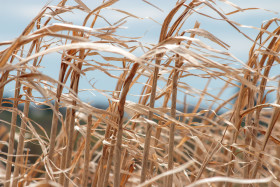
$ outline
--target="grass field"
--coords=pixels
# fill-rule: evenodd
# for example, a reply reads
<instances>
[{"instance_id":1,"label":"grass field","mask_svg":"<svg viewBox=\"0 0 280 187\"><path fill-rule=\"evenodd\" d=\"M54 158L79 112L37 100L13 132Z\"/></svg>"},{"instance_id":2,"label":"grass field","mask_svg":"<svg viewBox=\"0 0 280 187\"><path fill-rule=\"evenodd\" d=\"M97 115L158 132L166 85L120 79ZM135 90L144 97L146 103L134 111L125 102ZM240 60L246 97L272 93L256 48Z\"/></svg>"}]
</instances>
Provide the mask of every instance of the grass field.
<instances>
[{"instance_id":1,"label":"grass field","mask_svg":"<svg viewBox=\"0 0 280 187\"><path fill-rule=\"evenodd\" d=\"M115 186L167 186L280 186L280 135L280 97L279 66L280 34L279 19L275 18L259 24L259 28L247 27L260 33L253 38L241 30L245 26L231 20L230 16L248 11L255 11L249 8L244 9L227 1L220 2L231 6L231 12L222 11L214 1L191 0L174 1L174 7L166 15L163 23L155 23L161 25L161 31L157 37L158 43L149 43L141 42L141 37L123 36L121 31L131 19L143 20L130 11L113 8L117 0L104 1L98 7L89 7L80 0L76 0L76 7L65 0L57 4L46 5L15 40L0 43L5 49L0 52L0 98L1 105L0 144L1 154L0 181L5 187L14 186ZM249 61L243 62L229 52L231 44L221 40L214 33L207 31L196 15L202 16L215 24L222 23L235 30L239 37L243 37L254 44L247 52ZM108 107L102 108L96 107L95 94L99 94L108 101ZM72 24L70 13L80 13L80 24ZM114 87L107 90L97 87L109 80ZM105 18L110 16L110 12L119 14L118 20L111 22ZM11 85L15 88L12 96L3 97ZM92 103L82 97L85 92L92 95ZM57 75L51 75L43 66L50 66ZM160 8L149 1L143 1L147 7ZM88 88L81 84L81 80L87 80Z\"/></svg>"}]
</instances>

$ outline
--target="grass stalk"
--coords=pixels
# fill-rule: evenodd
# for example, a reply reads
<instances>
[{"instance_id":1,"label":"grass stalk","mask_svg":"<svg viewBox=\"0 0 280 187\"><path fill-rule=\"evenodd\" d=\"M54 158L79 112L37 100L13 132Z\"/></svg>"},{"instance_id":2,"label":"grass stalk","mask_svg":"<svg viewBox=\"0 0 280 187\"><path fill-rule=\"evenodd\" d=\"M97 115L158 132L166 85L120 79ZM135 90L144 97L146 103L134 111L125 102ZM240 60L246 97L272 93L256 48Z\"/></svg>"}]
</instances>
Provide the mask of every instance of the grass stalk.
<instances>
[{"instance_id":1,"label":"grass stalk","mask_svg":"<svg viewBox=\"0 0 280 187\"><path fill-rule=\"evenodd\" d=\"M8 150L7 161L5 178L6 182L5 181L4 187L9 187L10 185L11 172L13 160L13 155L15 140L16 124L17 126L18 109L19 98L21 86L19 78L16 78L15 92L14 97L15 99L13 105L13 109L11 121L10 135L9 140ZM17 76L21 75L20 74L19 70L17 73Z\"/></svg>"},{"instance_id":2,"label":"grass stalk","mask_svg":"<svg viewBox=\"0 0 280 187\"><path fill-rule=\"evenodd\" d=\"M23 116L20 127L20 131L18 145L16 155L23 155L24 144L25 138L26 128L27 120L29 112L30 102L28 96L30 96L32 90L29 88L28 88L23 113L24 116ZM15 161L15 165L13 175L13 179L12 186L15 187L17 186L19 173L22 167L23 163L23 156L17 156Z\"/></svg>"},{"instance_id":3,"label":"grass stalk","mask_svg":"<svg viewBox=\"0 0 280 187\"><path fill-rule=\"evenodd\" d=\"M146 135L145 139L143 157L142 162L142 166L140 182L143 183L146 179L147 172L148 170L149 152L151 139L152 129L152 125L149 123L148 122L146 129ZM160 61L161 55L157 57L156 64L158 66L155 66L152 84L151 94L150 99L150 103L149 107L152 108L154 108L155 101L156 95L156 91L158 79L157 80L159 71L158 65L160 65ZM153 119L153 112L150 110L148 114L148 119L151 120Z\"/></svg>"},{"instance_id":4,"label":"grass stalk","mask_svg":"<svg viewBox=\"0 0 280 187\"><path fill-rule=\"evenodd\" d=\"M251 178L256 178L257 172L258 171L261 164L262 163L263 153L268 142L269 138L270 136L271 138L272 131L275 126L276 123L280 117L280 109L279 107L275 107L272 115L271 120L268 127L264 137L260 151L258 155L256 164L252 173ZM276 102L279 106L280 102L280 88L280 80L278 83L277 98L277 102Z\"/></svg>"},{"instance_id":5,"label":"grass stalk","mask_svg":"<svg viewBox=\"0 0 280 187\"><path fill-rule=\"evenodd\" d=\"M121 156L122 139L123 131L123 125L124 107L125 103L127 94L129 90L132 80L136 73L139 66L138 62L137 64L136 62L131 69L130 73L129 74L124 83L123 89L121 94L119 103L118 108L118 117L119 115L118 124L118 128L116 141L115 150L115 156L114 161L115 165L114 170L114 187L119 187L120 185L120 178L121 162L120 164Z\"/></svg>"},{"instance_id":6,"label":"grass stalk","mask_svg":"<svg viewBox=\"0 0 280 187\"><path fill-rule=\"evenodd\" d=\"M82 186L85 186L86 187L88 183L88 176L90 160L89 154L90 152L91 133L92 119L92 115L89 115L88 118L87 126L86 141L86 145L84 155L84 169L82 179Z\"/></svg>"},{"instance_id":7,"label":"grass stalk","mask_svg":"<svg viewBox=\"0 0 280 187\"><path fill-rule=\"evenodd\" d=\"M60 162L60 166L61 170L64 170L66 167L66 162L65 158L66 158L67 149L65 148L62 150L62 154ZM67 131L69 129L70 121L70 114L71 110L69 107L66 111L65 122L66 127L65 127L64 131ZM59 175L59 184L63 185L65 179L65 175L62 171ZM66 147L66 138L63 138L62 146L64 147Z\"/></svg>"},{"instance_id":8,"label":"grass stalk","mask_svg":"<svg viewBox=\"0 0 280 187\"><path fill-rule=\"evenodd\" d=\"M179 58L175 61L175 65L176 69L174 70L174 74L173 78L172 87L171 112L171 117L175 119L176 117L176 113L177 95L177 91L179 70L176 68L180 67L180 62L179 57L180 59L179 55L177 58ZM168 170L172 170L174 166L174 146L175 128L175 123L171 123L170 125L169 134L168 153ZM173 180L173 175L169 175L167 178L167 187L172 186Z\"/></svg>"},{"instance_id":9,"label":"grass stalk","mask_svg":"<svg viewBox=\"0 0 280 187\"><path fill-rule=\"evenodd\" d=\"M72 107L70 114L70 123L68 131L67 145L66 158L66 168L69 168L71 163L72 151L73 151L74 143L73 134L74 136L74 131L76 110L73 108ZM80 76L78 72L74 72L76 73L73 73L72 86L72 88L76 94L78 93L78 89L79 81ZM69 176L67 173L67 176L64 181L64 185L65 187L69 186ZM82 62L78 62L78 63L77 67L80 71L82 67ZM73 101L72 104L74 106L76 105L76 101Z\"/></svg>"},{"instance_id":10,"label":"grass stalk","mask_svg":"<svg viewBox=\"0 0 280 187\"><path fill-rule=\"evenodd\" d=\"M100 171L100 175L98 179L98 186L107 186L108 184L109 175L111 170L111 165L112 165L115 147L117 130L112 128L111 124L110 126L109 124L106 129L105 138L106 140L110 139L111 141L111 146L104 146L102 158L104 159L103 163L101 163L102 169L103 169L106 165L104 173L101 169ZM120 76L114 92L113 94L113 98L116 99L118 99L120 95L121 88L123 87L124 81L123 81L127 75L128 72L123 72ZM116 111L116 103L113 103L110 109L112 111ZM113 117L111 117L111 120L116 121L117 119ZM125 66L125 62L123 62L123 66Z\"/></svg>"},{"instance_id":11,"label":"grass stalk","mask_svg":"<svg viewBox=\"0 0 280 187\"><path fill-rule=\"evenodd\" d=\"M113 159L114 151L115 146L113 146L109 149L109 153L106 165L106 167L103 181L102 186L108 186L108 180L110 172ZM113 145L115 145L116 141L114 138L111 143ZM116 130L115 133L113 134L116 134ZM115 138L115 135L114 136Z\"/></svg>"},{"instance_id":12,"label":"grass stalk","mask_svg":"<svg viewBox=\"0 0 280 187\"><path fill-rule=\"evenodd\" d=\"M58 117L59 107L60 99L63 88L64 87L60 84L58 84L57 87L57 91L56 96L57 100L56 100L54 105L55 111L53 111L52 122L50 138L49 156L49 161L50 159L51 163L54 163L55 165L54 158L55 144L57 135ZM59 75L59 80L62 84L63 81L67 66L67 64L63 63L61 63L61 69ZM46 179L48 179L51 177L48 175L46 175Z\"/></svg>"}]
</instances>

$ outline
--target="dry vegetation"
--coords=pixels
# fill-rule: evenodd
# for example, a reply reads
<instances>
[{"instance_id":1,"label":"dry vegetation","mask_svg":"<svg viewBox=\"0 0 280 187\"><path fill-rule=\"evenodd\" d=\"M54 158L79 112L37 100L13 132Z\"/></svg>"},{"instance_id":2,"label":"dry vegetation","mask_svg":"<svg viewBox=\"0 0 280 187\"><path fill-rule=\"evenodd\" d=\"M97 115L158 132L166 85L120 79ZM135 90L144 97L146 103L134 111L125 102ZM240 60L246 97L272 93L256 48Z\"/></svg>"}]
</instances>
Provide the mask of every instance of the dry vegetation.
<instances>
[{"instance_id":1,"label":"dry vegetation","mask_svg":"<svg viewBox=\"0 0 280 187\"><path fill-rule=\"evenodd\" d=\"M9 125L8 151L2 161L1 180L5 187L14 186L42 185L48 183L52 186L152 186L212 186L229 186L233 184L254 185L262 184L279 186L280 172L279 161L280 155L279 138L280 124L279 117L280 111L279 76L270 76L270 72L279 69L280 29L277 25L279 20L275 19L266 22L262 25L256 38L252 39L240 30L241 26L227 17L250 9L243 9L227 1L221 1L232 6L234 11L226 13L217 8L214 1L174 1L174 8L167 14L163 23L157 44L140 43L141 39L121 36L117 33L126 23L128 17L137 18L133 13L115 9L110 9L118 0L107 0L97 7L87 7L82 1L78 0L76 6L68 5L67 0L62 0L58 5L44 7L16 40L0 43L7 48L0 52L0 67L1 75L0 86L1 110L12 113L10 122L1 120L2 124ZM227 51L229 46L211 33L201 28L199 20L194 24L188 24L188 20L195 14L201 14L214 23L223 21L254 44L248 52L248 61L243 63ZM100 71L105 76L118 80L113 90L100 90L92 85L91 92L101 92L108 99L109 105L107 109L99 109L84 101L79 96L80 80L90 75L94 76L95 71ZM30 105L46 105L52 112L51 132L48 132L29 116ZM51 54L60 55L60 61L53 62L53 66L61 69L56 77L51 77L41 68ZM112 24L101 15L104 9L119 12L124 18ZM80 17L82 25L75 25L63 15L73 12L83 12L84 17ZM24 148L27 141L40 145L41 155L30 155ZM15 86L14 97L4 100L3 95L6 85L11 83ZM137 95L138 101L134 102L127 99L128 95L135 87L143 89ZM191 79L198 79L206 86L201 91L190 84ZM235 87L237 93L226 94L227 99L222 99L222 94ZM99 20L105 26L98 29L95 25ZM207 14L209 10L216 12L216 18ZM194 98L195 104L190 108L189 98ZM11 107L3 106L3 101L12 103ZM35 156L38 160L28 163L29 158ZM24 104L24 109L19 111L19 104ZM146 0L146 6L155 6ZM135 55L137 50L142 52L141 56ZM61 107L66 110L65 114L60 111ZM183 106L183 110L178 110L178 105ZM15 125L20 117L20 126ZM14 152L16 140L19 144ZM214 82L215 93L211 90ZM217 79L220 86L217 92ZM102 81L103 77L95 77Z\"/></svg>"}]
</instances>

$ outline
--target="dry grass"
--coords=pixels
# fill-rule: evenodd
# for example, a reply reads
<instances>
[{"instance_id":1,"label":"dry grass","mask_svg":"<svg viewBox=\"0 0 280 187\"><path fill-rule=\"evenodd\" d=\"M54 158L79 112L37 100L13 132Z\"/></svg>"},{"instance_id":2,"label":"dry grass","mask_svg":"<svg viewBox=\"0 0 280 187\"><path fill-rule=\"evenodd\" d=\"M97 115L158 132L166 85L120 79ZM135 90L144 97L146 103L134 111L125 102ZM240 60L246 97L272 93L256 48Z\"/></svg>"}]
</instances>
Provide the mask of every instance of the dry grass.
<instances>
[{"instance_id":1,"label":"dry grass","mask_svg":"<svg viewBox=\"0 0 280 187\"><path fill-rule=\"evenodd\" d=\"M40 186L47 183L51 186L162 186L230 186L235 183L250 186L266 183L270 186L279 186L280 172L279 164L280 152L279 144L280 118L280 87L279 76L270 76L271 71L279 70L280 29L277 25L279 20L275 19L265 22L259 29L259 35L253 40L239 29L243 26L230 20L227 16L248 10L229 3L236 10L227 14L219 10L213 1L179 1L167 15L162 25L158 43L151 45L138 42L136 38L131 38L118 35L119 29L124 25L127 17L137 18L133 13L109 8L115 4L118 0L109 0L97 7L88 7L79 0L76 6L67 5L67 0L63 0L55 6L47 6L35 17L18 38L12 41L0 43L7 48L0 52L0 68L1 72L0 91L1 110L12 113L10 122L1 120L10 126L7 159L1 158L6 167L1 169L1 183L5 186ZM196 13L204 16L214 23L221 20L255 43L248 53L248 63L243 63L227 51L229 46L211 33L201 28L199 20L192 26L187 22ZM102 81L106 76L116 80L115 90L99 90L92 85L92 91L101 93L108 99L109 105L107 109L99 109L81 100L79 87L81 79L85 79L89 74L93 75L97 70L102 72L104 77L98 77ZM29 109L31 105L47 105L52 114L50 135L43 127L30 117ZM61 67L57 77L48 76L41 68L52 53L59 55L61 60L56 62L55 67ZM124 14L124 18L100 29L95 26L98 21L109 24L102 14L104 9ZM34 142L40 146L41 154L33 164L26 161L33 155L23 150L27 142ZM83 12L86 18L81 18L82 25L70 24L71 20L61 18L72 11ZM6 85L14 82L15 88L14 96L7 101L2 98ZM129 94L135 87L143 89L138 95L139 102L133 102L127 99ZM190 78L198 79L205 85L204 89L199 90L189 82ZM239 91L231 96L226 92L234 88ZM208 14L209 10L215 11L217 20ZM190 107L189 99L194 97L195 105ZM140 49L142 56L136 56L134 52ZM13 147L17 139L18 144L16 154ZM6 101L14 104L9 107L3 105ZM19 104L24 104L24 109L19 111ZM147 6L155 6L146 0ZM179 105L184 107L183 111L178 110ZM21 126L16 126L19 117ZM217 89L217 79L221 87ZM66 110L65 114L61 112L61 108ZM2 137L3 142L8 138Z\"/></svg>"}]
</instances>

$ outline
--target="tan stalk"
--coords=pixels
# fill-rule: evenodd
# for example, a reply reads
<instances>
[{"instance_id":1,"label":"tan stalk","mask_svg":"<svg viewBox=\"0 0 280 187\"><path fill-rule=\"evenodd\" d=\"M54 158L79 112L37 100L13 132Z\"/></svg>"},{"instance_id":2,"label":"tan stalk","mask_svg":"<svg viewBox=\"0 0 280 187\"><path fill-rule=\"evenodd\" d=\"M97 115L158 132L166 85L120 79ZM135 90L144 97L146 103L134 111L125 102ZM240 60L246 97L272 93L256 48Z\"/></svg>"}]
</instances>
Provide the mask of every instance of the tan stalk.
<instances>
[{"instance_id":1,"label":"tan stalk","mask_svg":"<svg viewBox=\"0 0 280 187\"><path fill-rule=\"evenodd\" d=\"M271 120L268 126L268 128L265 135L264 140L261 147L261 151L258 155L257 158L257 162L252 174L251 178L255 178L260 165L261 165L261 160L263 156L263 155L261 152L264 151L265 148L272 131L279 117L280 113L280 109L278 108L274 108L274 109ZM269 56L267 63L267 67L265 68L264 75L265 76L262 80L260 86L261 93L259 97L259 98L263 98L264 92L265 91L264 88L265 87L267 83L267 79L266 78L264 78L268 76L271 69L272 65L275 61L276 56ZM279 40L275 41L277 37L274 37L271 43L273 43L272 51L274 51L277 53L279 53L280 49L280 40L277 38ZM278 84L277 97L277 102L275 103L279 104L280 102L279 89L280 83ZM277 29L278 30L277 33L279 36L280 32L280 28L279 30ZM258 99L261 100L263 103L263 99ZM259 111L262 109L258 110Z\"/></svg>"},{"instance_id":2,"label":"tan stalk","mask_svg":"<svg viewBox=\"0 0 280 187\"><path fill-rule=\"evenodd\" d=\"M249 113L246 119L246 124L244 124L248 127L245 133L245 145L250 145L252 133L253 125L253 121L252 123L253 117L253 113ZM246 163L248 163L244 168L243 175L244 179L248 179L249 177L250 169L251 167L249 163L250 163L250 161L253 157L251 155L244 153L244 159ZM254 101L255 95L253 90L248 89L248 108L252 108L254 105ZM250 148L247 148L248 152L250 152ZM249 186L244 184L243 186ZM251 127L252 129L249 128Z\"/></svg>"},{"instance_id":3,"label":"tan stalk","mask_svg":"<svg viewBox=\"0 0 280 187\"><path fill-rule=\"evenodd\" d=\"M65 160L66 156L67 150L66 148L67 143L66 137L63 138L62 147L65 147L65 148L63 148L60 162L60 169L63 170L66 168L66 158ZM69 128L70 122L70 115L71 109L69 108L67 108L65 118L65 128L67 128L62 130L67 132L65 133L67 133ZM59 176L59 184L63 185L65 178L65 173L63 172L61 172Z\"/></svg>"},{"instance_id":4,"label":"tan stalk","mask_svg":"<svg viewBox=\"0 0 280 187\"><path fill-rule=\"evenodd\" d=\"M31 88L27 88L25 99L26 100L24 105L22 121L21 121L19 137L17 150L16 155L23 155L24 144L25 138L26 128L26 124L28 120L27 118L28 118L30 103L30 98L32 90ZM18 176L20 172L21 169L23 169L22 165L24 160L23 161L23 157L19 156L17 157L16 157L14 170L13 175L13 180L12 185L13 187L17 186L18 180ZM28 53L28 56L30 56L34 48L37 41L33 41L32 44ZM35 59L33 63L33 66L35 66L37 62L38 59Z\"/></svg>"},{"instance_id":5,"label":"tan stalk","mask_svg":"<svg viewBox=\"0 0 280 187\"><path fill-rule=\"evenodd\" d=\"M236 104L235 104L233 120L235 128L233 131L233 135L232 137L231 144L235 143L236 142L239 131L241 124L241 119L240 112L242 108L242 104L244 97L244 85L241 85L241 86L238 97L237 98ZM235 148L231 147L230 148L231 152L229 153L230 157L229 162L232 162L228 165L227 171L227 175L229 178L232 172L233 166L234 168L234 163L232 163L233 159L234 161L235 152L234 154ZM224 185L229 186L231 185L231 183L227 183Z\"/></svg>"},{"instance_id":6,"label":"tan stalk","mask_svg":"<svg viewBox=\"0 0 280 187\"><path fill-rule=\"evenodd\" d=\"M280 109L279 107L275 107L272 116L271 121L266 132L261 148L260 153L258 155L257 161L251 176L252 179L256 178L257 173L262 163L263 154L262 152L264 151L270 136L271 136L272 131L276 123L280 116ZM279 96L277 100L277 104L280 104L280 98ZM278 91L279 93L279 88Z\"/></svg>"},{"instance_id":7,"label":"tan stalk","mask_svg":"<svg viewBox=\"0 0 280 187\"><path fill-rule=\"evenodd\" d=\"M10 185L11 172L13 159L13 155L15 140L15 134L17 122L18 112L18 105L20 98L20 94L21 84L19 79L20 78L16 78L15 92L14 97L15 99L13 105L13 109L11 121L10 135L9 138L8 152L6 170L4 187L9 187ZM17 72L17 77L20 75L20 71Z\"/></svg>"},{"instance_id":8,"label":"tan stalk","mask_svg":"<svg viewBox=\"0 0 280 187\"><path fill-rule=\"evenodd\" d=\"M136 62L131 69L129 74L124 83L123 89L121 93L120 99L118 107L118 112L119 116L118 123L118 127L116 143L115 148L115 156L114 161L115 165L114 170L114 187L119 187L120 185L121 162L120 164L121 156L122 139L123 131L123 123L124 107L126 99L127 94L129 90L132 80L136 73L139 66L138 62L137 64Z\"/></svg>"},{"instance_id":9,"label":"tan stalk","mask_svg":"<svg viewBox=\"0 0 280 187\"><path fill-rule=\"evenodd\" d=\"M55 111L53 111L52 121L50 138L49 155L49 161L55 165L54 156L55 149L55 145L57 134L58 117L60 98L63 90L63 86L60 84L58 84L57 87L56 100L54 105ZM61 63L61 67L59 75L59 80L62 84L65 75L66 69L68 65L64 63ZM50 179L50 175L46 175L46 179Z\"/></svg>"},{"instance_id":10,"label":"tan stalk","mask_svg":"<svg viewBox=\"0 0 280 187\"><path fill-rule=\"evenodd\" d=\"M92 119L92 115L88 115L87 129L86 136L86 144L84 154L84 169L82 177L82 186L85 186L86 187L88 183L88 176L90 160L90 153L89 155L90 151L91 134Z\"/></svg>"},{"instance_id":11,"label":"tan stalk","mask_svg":"<svg viewBox=\"0 0 280 187\"><path fill-rule=\"evenodd\" d=\"M265 68L265 72L263 74L264 77L263 77L259 86L258 96L257 101L257 105L261 104L263 102L263 98L267 82L266 76L267 77L270 71L271 67L270 67L273 63L275 59L274 58L276 57L265 54L261 57L259 64L254 65L261 69ZM267 48L267 51L277 52L278 51L279 53L279 49L277 49L277 47L279 45L279 40L277 37L273 37L270 42ZM261 119L259 119L262 108L256 110L255 117L255 123L257 127ZM256 148L256 139L255 141L254 137L257 137L257 132L254 128L253 132L253 138L251 142L251 146L254 148ZM280 32L280 27L279 27L272 33L279 36ZM264 33L262 32L261 31L256 40L261 38L261 37ZM265 40L268 41L272 36L273 35L268 35L270 36ZM265 27L265 29L268 28L268 27L270 23L268 23ZM255 79L257 79L260 77L257 75L256 74ZM265 67L264 65L267 60L267 64ZM254 45L251 50L251 53L253 50ZM264 42L261 44L263 45L266 43ZM277 41L278 43L278 45L277 46Z\"/></svg>"},{"instance_id":12,"label":"tan stalk","mask_svg":"<svg viewBox=\"0 0 280 187\"><path fill-rule=\"evenodd\" d=\"M75 116L76 110L72 108L70 114L70 123L68 131L67 146L66 159L66 168L69 168L71 165L73 146L74 148L74 138L73 140L75 121ZM72 88L77 95L78 92L78 88L80 76L81 75L77 72L73 72L73 75L71 85ZM67 172L67 176L64 181L64 186L67 187L69 186L69 179L68 177L70 177ZM80 71L81 70L83 62L78 62L77 67ZM81 56L79 57L84 57L83 50L81 50ZM72 103L73 107L74 106L76 105L76 101L74 100ZM82 59L84 58L79 58Z\"/></svg>"},{"instance_id":13,"label":"tan stalk","mask_svg":"<svg viewBox=\"0 0 280 187\"><path fill-rule=\"evenodd\" d=\"M110 138L111 141L111 145L112 146L108 147L105 145L104 145L102 158L104 157L103 163L101 163L103 168L105 165L106 167L104 172L100 171L101 176L99 176L98 186L107 186L108 182L109 175L111 170L112 161L113 161L114 150L115 146L114 146L116 142L116 138L117 130L112 128L111 125L107 125L109 126L106 128L105 140L107 140ZM120 95L121 88L123 87L125 77L127 76L128 72L126 71L127 72L123 72L120 76L114 92L113 93L113 97L114 99L118 99ZM118 103L115 103L111 105L111 111L116 111L117 109L116 104ZM114 121L116 121L116 119L112 117L110 118ZM123 65L125 68L125 61L123 61ZM111 139L110 136L112 137Z\"/></svg>"},{"instance_id":14,"label":"tan stalk","mask_svg":"<svg viewBox=\"0 0 280 187\"><path fill-rule=\"evenodd\" d=\"M22 119L20 129L20 133L16 155L23 155L24 144L26 129L26 125L29 111L30 103L29 98L27 98L31 95L31 91L32 91L29 87L27 91L26 99L24 107L23 114L24 115ZM24 161L22 156L17 156L16 159L15 164L15 168L13 174L13 181L12 186L15 187L16 187L18 182L18 178L17 178L19 174L21 167L22 169L23 161Z\"/></svg>"},{"instance_id":15,"label":"tan stalk","mask_svg":"<svg viewBox=\"0 0 280 187\"><path fill-rule=\"evenodd\" d=\"M146 131L146 135L145 139L143 156L142 163L141 177L140 182L143 183L146 179L147 171L148 169L149 153L151 139L152 129L152 125L149 123L147 123ZM156 95L156 90L157 86L159 69L158 66L155 66L154 73L152 81L152 86L151 90L150 103L149 107L152 108L154 108L155 101ZM156 65L160 65L161 60L160 59L162 55L158 55L156 59ZM150 110L148 114L148 119L151 120L153 119L153 112Z\"/></svg>"},{"instance_id":16,"label":"tan stalk","mask_svg":"<svg viewBox=\"0 0 280 187\"><path fill-rule=\"evenodd\" d=\"M168 27L172 19L181 7L185 1L182 1L179 3L173 8L165 19L163 24L161 30L159 41L159 43L163 41L172 35L177 27L184 17L184 15L188 12L186 11L176 20L175 25L174 23L168 33ZM145 141L144 148L144 152L142 164L141 179L139 181L144 182L146 178L147 167L148 163L148 158L150 146L151 132L152 132L151 125L152 124L148 123L147 128ZM151 93L150 103L150 107L152 108L154 107L156 90L158 71L159 71L158 66L155 66L152 88ZM156 59L156 65L160 65L160 59L163 55L164 54L159 54ZM152 119L153 118L153 114L150 110L149 112L148 119ZM165 101L167 101L168 97L165 97ZM151 166L151 170L153 168L152 167L153 163ZM158 131L159 133L162 131ZM176 108L176 103L175 106Z\"/></svg>"},{"instance_id":17,"label":"tan stalk","mask_svg":"<svg viewBox=\"0 0 280 187\"><path fill-rule=\"evenodd\" d=\"M180 58L178 55L177 58L175 62L175 64L176 70L175 68L173 79L172 86L171 111L171 117L175 119L176 119L176 111L177 95L178 77L179 73L179 69L178 69L181 65ZM170 128L169 136L168 149L168 170L172 170L174 166L174 159L173 161L174 155L174 146L175 128L175 123L171 123ZM168 187L172 186L173 180L173 175L169 175L167 179L167 187Z\"/></svg>"},{"instance_id":18,"label":"tan stalk","mask_svg":"<svg viewBox=\"0 0 280 187\"><path fill-rule=\"evenodd\" d=\"M106 171L105 169L104 179L102 185L103 186L108 186L108 180L110 172L113 159L114 152L115 148L115 146L114 146L116 142L115 137L111 142L112 145L110 149L109 148L109 153L106 165ZM117 132L115 129L113 136L116 137L116 132Z\"/></svg>"}]
</instances>

